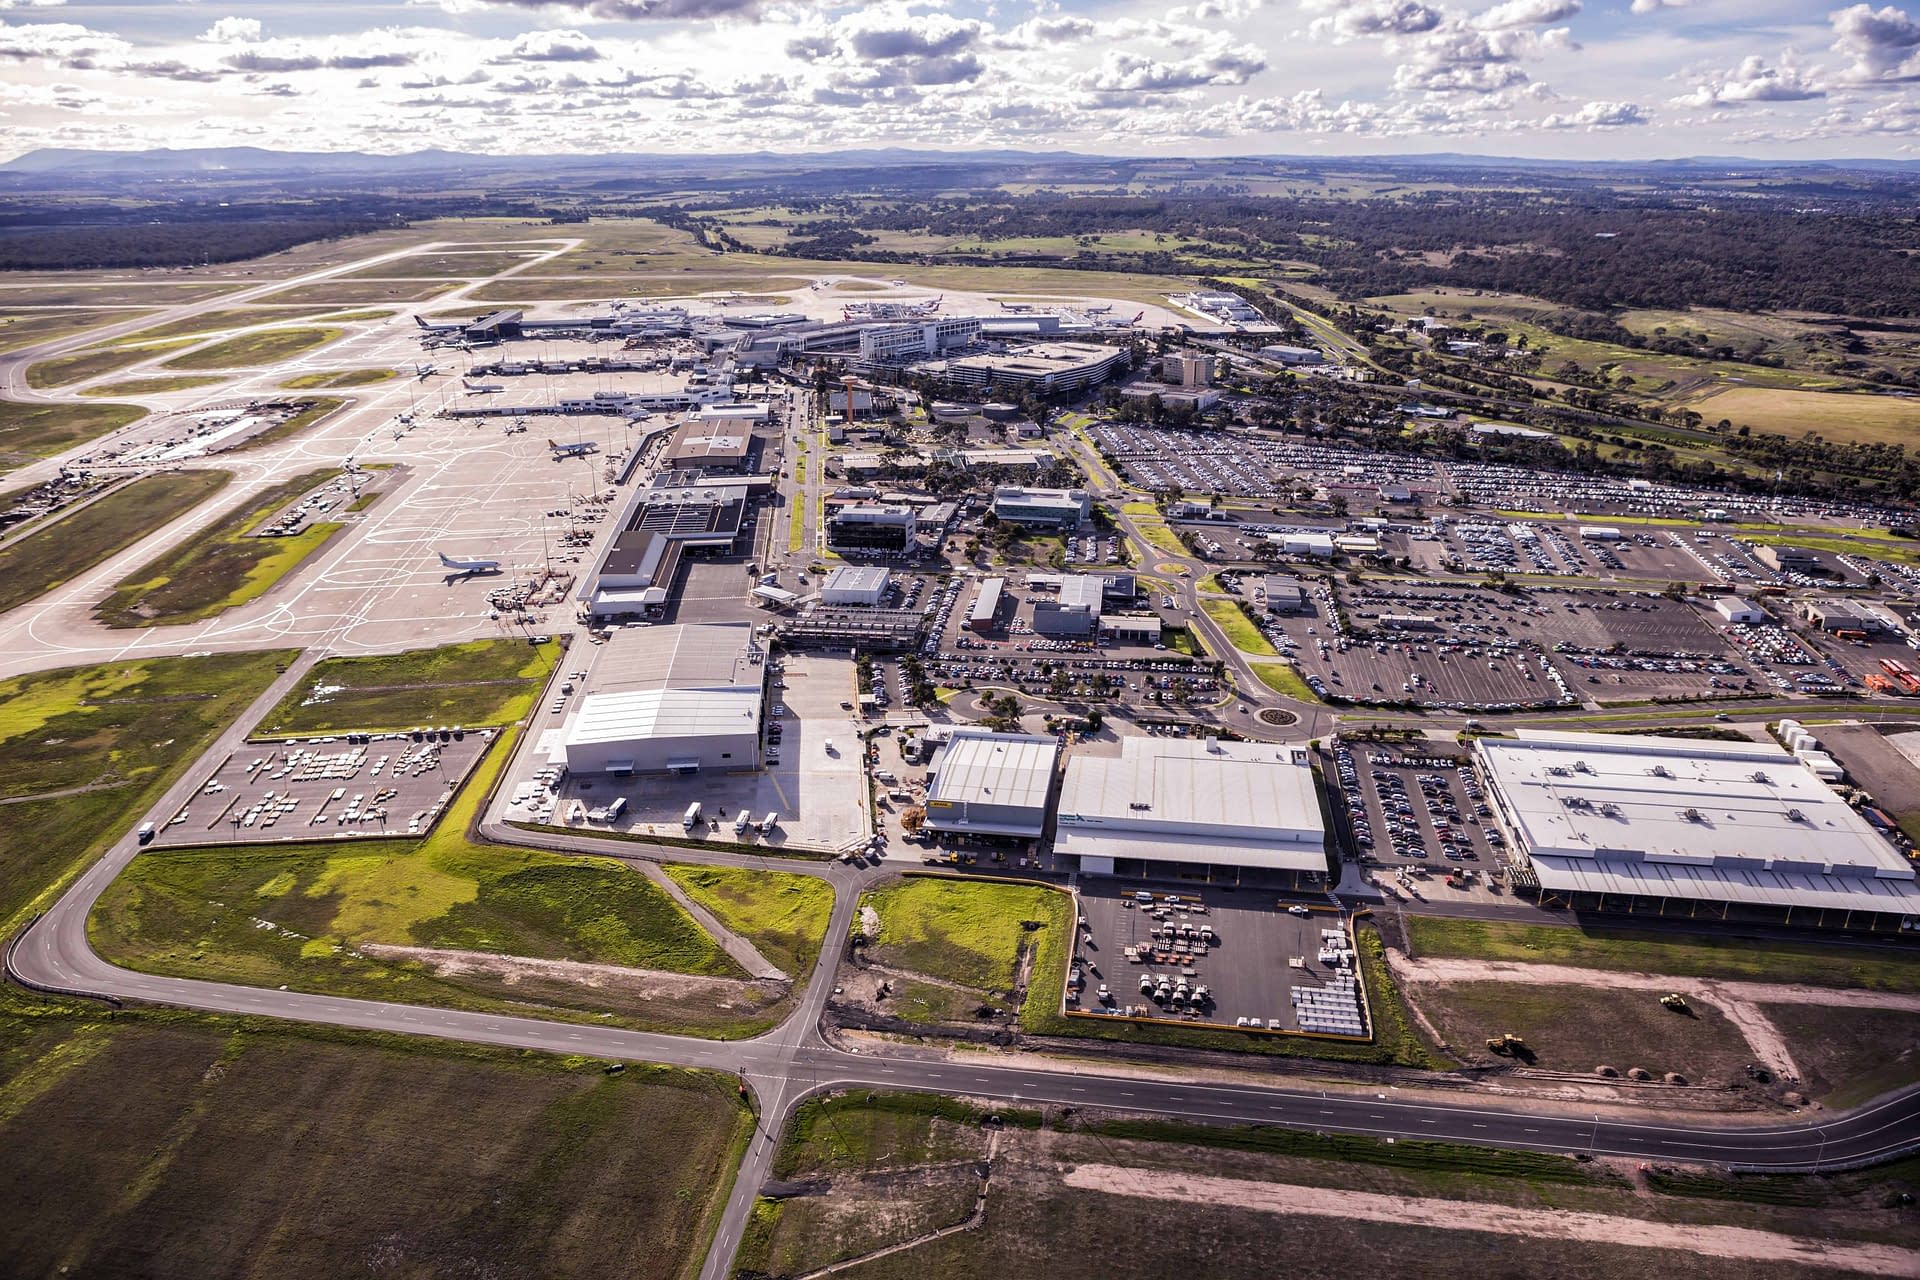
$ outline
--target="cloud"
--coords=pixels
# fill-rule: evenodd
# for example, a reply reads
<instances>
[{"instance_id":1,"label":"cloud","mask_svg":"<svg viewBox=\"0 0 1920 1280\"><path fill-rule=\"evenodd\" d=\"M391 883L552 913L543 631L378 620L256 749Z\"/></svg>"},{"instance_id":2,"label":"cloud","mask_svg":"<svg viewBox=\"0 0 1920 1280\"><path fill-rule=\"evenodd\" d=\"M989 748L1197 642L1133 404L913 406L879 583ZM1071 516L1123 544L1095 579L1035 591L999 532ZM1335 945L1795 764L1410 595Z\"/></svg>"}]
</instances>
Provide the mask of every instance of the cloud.
<instances>
[{"instance_id":1,"label":"cloud","mask_svg":"<svg viewBox=\"0 0 1920 1280\"><path fill-rule=\"evenodd\" d=\"M1212 53L1172 62L1123 51L1110 51L1096 68L1074 78L1072 88L1098 95L1164 94L1211 85L1240 85L1268 67L1264 54L1249 46L1231 46Z\"/></svg>"},{"instance_id":2,"label":"cloud","mask_svg":"<svg viewBox=\"0 0 1920 1280\"><path fill-rule=\"evenodd\" d=\"M1520 27L1544 25L1565 20L1579 13L1582 8L1581 0L1507 0L1474 18L1472 24L1486 30L1499 30Z\"/></svg>"},{"instance_id":3,"label":"cloud","mask_svg":"<svg viewBox=\"0 0 1920 1280\"><path fill-rule=\"evenodd\" d=\"M978 39L982 29L975 23L957 21L936 13L898 25L882 25L857 28L846 33L849 46L858 57L873 60L885 60L907 58L947 58L966 50Z\"/></svg>"},{"instance_id":4,"label":"cloud","mask_svg":"<svg viewBox=\"0 0 1920 1280\"><path fill-rule=\"evenodd\" d=\"M1491 94L1526 84L1530 79L1518 62L1547 52L1575 48L1565 27L1542 31L1529 27L1482 31L1453 21L1412 41L1407 60L1395 68L1392 86L1402 92Z\"/></svg>"},{"instance_id":5,"label":"cloud","mask_svg":"<svg viewBox=\"0 0 1920 1280\"><path fill-rule=\"evenodd\" d=\"M0 10L8 10L34 8L49 8L63 6L67 0L0 0Z\"/></svg>"},{"instance_id":6,"label":"cloud","mask_svg":"<svg viewBox=\"0 0 1920 1280\"><path fill-rule=\"evenodd\" d=\"M261 74L286 74L326 69L357 70L381 67L402 67L414 65L415 55L406 51L321 53L302 50L300 46L289 43L283 47L277 43L271 50L266 47L243 49L221 59L225 65L237 71Z\"/></svg>"},{"instance_id":7,"label":"cloud","mask_svg":"<svg viewBox=\"0 0 1920 1280\"><path fill-rule=\"evenodd\" d=\"M1798 67L1789 49L1778 66L1770 66L1760 55L1751 55L1731 70L1710 76L1688 93L1673 100L1678 105L1700 108L1738 105L1759 102L1791 102L1825 97L1825 91L1808 72Z\"/></svg>"},{"instance_id":8,"label":"cloud","mask_svg":"<svg viewBox=\"0 0 1920 1280\"><path fill-rule=\"evenodd\" d=\"M1644 125L1648 123L1648 117L1639 105L1628 102L1606 101L1590 101L1576 111L1568 114L1552 114L1540 120L1541 127L1552 130L1583 129L1591 131Z\"/></svg>"},{"instance_id":9,"label":"cloud","mask_svg":"<svg viewBox=\"0 0 1920 1280\"><path fill-rule=\"evenodd\" d=\"M601 61L604 55L591 39L578 31L561 29L530 32L520 36L509 50L489 60L497 65L522 62L537 63L588 62Z\"/></svg>"},{"instance_id":10,"label":"cloud","mask_svg":"<svg viewBox=\"0 0 1920 1280\"><path fill-rule=\"evenodd\" d=\"M117 36L98 32L79 24L43 22L12 24L0 20L0 60L18 61L49 60L74 69L90 69L103 58L124 56L130 49L128 42Z\"/></svg>"},{"instance_id":11,"label":"cloud","mask_svg":"<svg viewBox=\"0 0 1920 1280\"><path fill-rule=\"evenodd\" d=\"M1630 11L1638 16L1656 13L1665 9L1675 9L1689 7L1696 0L1633 0Z\"/></svg>"},{"instance_id":12,"label":"cloud","mask_svg":"<svg viewBox=\"0 0 1920 1280\"><path fill-rule=\"evenodd\" d=\"M1316 7L1333 9L1329 15L1314 19L1308 31L1314 38L1324 38L1340 43L1384 35L1412 35L1436 30L1444 20L1441 12L1415 0L1324 0Z\"/></svg>"},{"instance_id":13,"label":"cloud","mask_svg":"<svg viewBox=\"0 0 1920 1280\"><path fill-rule=\"evenodd\" d=\"M599 21L695 21L752 14L770 6L771 0L482 0L486 4L496 7L527 9L567 9Z\"/></svg>"},{"instance_id":14,"label":"cloud","mask_svg":"<svg viewBox=\"0 0 1920 1280\"><path fill-rule=\"evenodd\" d=\"M1914 65L1916 52L1920 50L1920 23L1891 5L1876 10L1863 2L1830 15L1836 39L1831 49L1855 60L1844 76L1848 80L1864 83L1895 83L1920 77L1920 69Z\"/></svg>"},{"instance_id":15,"label":"cloud","mask_svg":"<svg viewBox=\"0 0 1920 1280\"><path fill-rule=\"evenodd\" d=\"M262 23L257 19L228 16L216 20L208 30L198 38L202 42L219 44L250 43L259 41L263 34Z\"/></svg>"}]
</instances>

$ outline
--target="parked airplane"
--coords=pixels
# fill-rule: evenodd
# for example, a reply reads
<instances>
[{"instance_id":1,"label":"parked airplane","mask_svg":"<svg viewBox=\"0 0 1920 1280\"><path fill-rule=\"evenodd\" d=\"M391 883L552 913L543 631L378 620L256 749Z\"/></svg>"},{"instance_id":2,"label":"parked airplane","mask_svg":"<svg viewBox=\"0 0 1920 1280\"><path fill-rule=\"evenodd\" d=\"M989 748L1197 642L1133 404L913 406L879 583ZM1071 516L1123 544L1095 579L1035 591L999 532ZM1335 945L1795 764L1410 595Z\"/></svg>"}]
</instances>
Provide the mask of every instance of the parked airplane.
<instances>
[{"instance_id":1,"label":"parked airplane","mask_svg":"<svg viewBox=\"0 0 1920 1280\"><path fill-rule=\"evenodd\" d=\"M1086 313L1090 315L1103 315L1111 312L1113 308L1111 304L1102 304L1104 305L1090 306L1085 308Z\"/></svg>"},{"instance_id":2,"label":"parked airplane","mask_svg":"<svg viewBox=\"0 0 1920 1280\"><path fill-rule=\"evenodd\" d=\"M440 372L436 366L431 364L416 364L416 375L418 379L423 380Z\"/></svg>"},{"instance_id":3,"label":"parked airplane","mask_svg":"<svg viewBox=\"0 0 1920 1280\"><path fill-rule=\"evenodd\" d=\"M560 459L585 456L597 452L598 446L593 442L581 442L560 444L550 439L546 443L556 459Z\"/></svg>"},{"instance_id":4,"label":"parked airplane","mask_svg":"<svg viewBox=\"0 0 1920 1280\"><path fill-rule=\"evenodd\" d=\"M436 553L441 564L458 575L470 575L495 574L501 572L501 562L494 560L449 557L444 553Z\"/></svg>"},{"instance_id":5,"label":"parked airplane","mask_svg":"<svg viewBox=\"0 0 1920 1280\"><path fill-rule=\"evenodd\" d=\"M468 379L462 378L462 385L468 395L481 395L499 393L505 391L505 386L501 383L476 383Z\"/></svg>"}]
</instances>

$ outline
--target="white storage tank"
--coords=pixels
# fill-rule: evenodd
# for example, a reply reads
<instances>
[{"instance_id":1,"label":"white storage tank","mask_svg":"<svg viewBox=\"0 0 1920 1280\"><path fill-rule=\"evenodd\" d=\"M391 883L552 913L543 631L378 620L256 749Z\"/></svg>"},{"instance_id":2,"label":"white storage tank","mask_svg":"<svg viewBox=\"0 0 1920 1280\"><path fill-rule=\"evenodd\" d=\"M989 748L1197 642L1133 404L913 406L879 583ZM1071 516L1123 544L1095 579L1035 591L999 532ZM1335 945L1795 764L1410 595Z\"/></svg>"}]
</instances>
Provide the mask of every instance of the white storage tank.
<instances>
[{"instance_id":1,"label":"white storage tank","mask_svg":"<svg viewBox=\"0 0 1920 1280\"><path fill-rule=\"evenodd\" d=\"M1803 727L1797 720L1789 719L1782 719L1775 725L1775 731L1780 737L1784 738L1790 733Z\"/></svg>"}]
</instances>

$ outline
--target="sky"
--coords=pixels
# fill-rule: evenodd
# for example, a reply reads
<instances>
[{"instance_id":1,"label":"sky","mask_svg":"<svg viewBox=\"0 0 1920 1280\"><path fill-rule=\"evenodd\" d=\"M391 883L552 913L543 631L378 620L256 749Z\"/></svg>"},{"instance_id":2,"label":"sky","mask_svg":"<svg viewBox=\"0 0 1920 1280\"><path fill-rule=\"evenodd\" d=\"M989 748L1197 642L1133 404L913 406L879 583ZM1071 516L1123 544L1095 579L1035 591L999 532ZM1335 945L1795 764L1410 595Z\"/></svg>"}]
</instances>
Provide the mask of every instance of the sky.
<instances>
[{"instance_id":1,"label":"sky","mask_svg":"<svg viewBox=\"0 0 1920 1280\"><path fill-rule=\"evenodd\" d=\"M46 146L106 149L247 145L283 149L395 153L433 147L500 154L639 152L804 152L856 147L1064 149L1118 155L1397 154L1442 151L1568 159L1631 159L1708 155L1754 158L1920 157L1920 7L1776 0L1210 0L885 0L871 4L775 0L0 0L0 159Z\"/></svg>"}]
</instances>

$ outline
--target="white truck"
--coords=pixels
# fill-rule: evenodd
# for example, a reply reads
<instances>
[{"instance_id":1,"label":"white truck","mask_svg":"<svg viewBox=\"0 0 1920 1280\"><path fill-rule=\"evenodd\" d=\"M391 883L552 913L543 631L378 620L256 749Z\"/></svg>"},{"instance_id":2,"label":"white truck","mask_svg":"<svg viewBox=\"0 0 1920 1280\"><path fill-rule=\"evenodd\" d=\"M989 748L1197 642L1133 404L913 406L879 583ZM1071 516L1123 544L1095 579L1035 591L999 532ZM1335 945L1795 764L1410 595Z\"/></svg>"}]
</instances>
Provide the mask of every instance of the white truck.
<instances>
[{"instance_id":1,"label":"white truck","mask_svg":"<svg viewBox=\"0 0 1920 1280\"><path fill-rule=\"evenodd\" d=\"M761 820L758 828L761 835L770 835L776 828L778 814L774 811L769 811Z\"/></svg>"},{"instance_id":2,"label":"white truck","mask_svg":"<svg viewBox=\"0 0 1920 1280\"><path fill-rule=\"evenodd\" d=\"M692 801L683 815L683 829L690 831L701 820L702 807L700 801Z\"/></svg>"}]
</instances>

